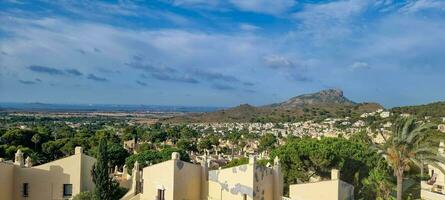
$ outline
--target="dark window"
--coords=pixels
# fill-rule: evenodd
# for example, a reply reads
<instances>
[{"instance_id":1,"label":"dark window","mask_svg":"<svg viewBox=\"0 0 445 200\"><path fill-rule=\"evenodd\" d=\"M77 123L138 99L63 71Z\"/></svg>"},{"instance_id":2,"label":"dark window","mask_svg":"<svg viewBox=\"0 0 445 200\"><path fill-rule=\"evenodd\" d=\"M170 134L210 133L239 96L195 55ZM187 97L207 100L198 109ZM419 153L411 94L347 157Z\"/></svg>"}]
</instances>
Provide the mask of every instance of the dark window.
<instances>
[{"instance_id":1,"label":"dark window","mask_svg":"<svg viewBox=\"0 0 445 200\"><path fill-rule=\"evenodd\" d=\"M165 190L159 189L158 188L157 195L157 200L165 200Z\"/></svg>"},{"instance_id":2,"label":"dark window","mask_svg":"<svg viewBox=\"0 0 445 200\"><path fill-rule=\"evenodd\" d=\"M68 197L72 196L72 184L63 184L63 195L64 197Z\"/></svg>"},{"instance_id":3,"label":"dark window","mask_svg":"<svg viewBox=\"0 0 445 200\"><path fill-rule=\"evenodd\" d=\"M28 197L29 195L29 184L27 183L23 183L22 194L23 197Z\"/></svg>"},{"instance_id":4,"label":"dark window","mask_svg":"<svg viewBox=\"0 0 445 200\"><path fill-rule=\"evenodd\" d=\"M243 200L247 200L247 194L243 194Z\"/></svg>"}]
</instances>

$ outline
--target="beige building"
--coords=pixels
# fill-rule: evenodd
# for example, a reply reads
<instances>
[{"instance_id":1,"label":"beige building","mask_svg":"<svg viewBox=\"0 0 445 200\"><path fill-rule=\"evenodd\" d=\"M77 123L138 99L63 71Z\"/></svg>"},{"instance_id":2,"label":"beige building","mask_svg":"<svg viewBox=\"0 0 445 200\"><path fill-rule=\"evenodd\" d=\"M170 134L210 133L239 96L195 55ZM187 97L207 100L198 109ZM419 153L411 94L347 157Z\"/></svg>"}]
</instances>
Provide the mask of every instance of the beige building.
<instances>
[{"instance_id":1,"label":"beige building","mask_svg":"<svg viewBox=\"0 0 445 200\"><path fill-rule=\"evenodd\" d=\"M92 190L94 186L92 180L90 173L96 159L87 155L83 154L81 147L76 147L74 155L48 163L33 167L31 159L28 157L25 161L21 150L16 151L14 162L0 162L0 200L55 200L70 199L74 196L83 191L87 191Z\"/></svg>"},{"instance_id":2,"label":"beige building","mask_svg":"<svg viewBox=\"0 0 445 200\"><path fill-rule=\"evenodd\" d=\"M143 168L141 175L137 162L133 170L132 183L130 190L121 200L222 200L230 200L234 199L251 200L281 200L282 196L283 183L278 159L275 160L275 166L271 167L270 165L266 167L257 165L255 158L251 157L248 164L230 168L208 171L208 163L206 158L202 160L201 165L197 165L181 161L178 153L173 153L171 160Z\"/></svg>"},{"instance_id":3,"label":"beige building","mask_svg":"<svg viewBox=\"0 0 445 200\"><path fill-rule=\"evenodd\" d=\"M445 198L445 174L439 169L433 166L429 165L428 166L428 173L431 177L430 180L421 182L421 198L425 200L444 200ZM445 143L442 141L439 146L439 153L444 156L445 156ZM440 166L444 169L445 169L445 164L441 163L436 163Z\"/></svg>"},{"instance_id":4,"label":"beige building","mask_svg":"<svg viewBox=\"0 0 445 200\"><path fill-rule=\"evenodd\" d=\"M351 185L339 179L339 175L340 175L338 170L331 170L331 180L317 182L311 183L298 184L290 185L289 187L290 193L289 191L290 200L354 200L354 187Z\"/></svg>"}]
</instances>

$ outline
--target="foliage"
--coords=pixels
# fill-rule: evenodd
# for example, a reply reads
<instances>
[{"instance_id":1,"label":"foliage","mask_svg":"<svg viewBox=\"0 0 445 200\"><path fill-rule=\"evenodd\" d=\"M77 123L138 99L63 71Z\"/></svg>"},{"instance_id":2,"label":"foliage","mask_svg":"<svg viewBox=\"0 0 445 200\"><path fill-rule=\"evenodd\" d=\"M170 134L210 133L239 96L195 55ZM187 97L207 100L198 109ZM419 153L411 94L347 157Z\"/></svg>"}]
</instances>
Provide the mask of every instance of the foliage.
<instances>
[{"instance_id":1,"label":"foliage","mask_svg":"<svg viewBox=\"0 0 445 200\"><path fill-rule=\"evenodd\" d=\"M405 173L412 170L414 168L419 168L426 164L433 166L445 172L445 170L437 164L440 163L445 163L445 158L437 153L437 148L428 142L422 142L426 136L425 131L431 129L436 126L430 124L422 124L416 123L415 119L411 117L411 118L401 118L394 126L390 137L385 144L375 146L379 151L379 152L386 160L393 170L393 174L397 179L397 200L401 200L402 196Z\"/></svg>"},{"instance_id":2,"label":"foliage","mask_svg":"<svg viewBox=\"0 0 445 200\"><path fill-rule=\"evenodd\" d=\"M73 197L73 200L94 200L94 193L89 191L84 191L86 192L81 192L77 195Z\"/></svg>"},{"instance_id":3,"label":"foliage","mask_svg":"<svg viewBox=\"0 0 445 200\"><path fill-rule=\"evenodd\" d=\"M125 162L128 169L132 169L134 167L134 163L136 160L140 164L142 168L149 165L150 163L152 164L156 164L171 159L171 154L174 152L178 152L180 155L180 159L189 163L190 159L188 155L184 150L175 148L167 148L160 151L155 151L151 150L143 151L128 157L127 158Z\"/></svg>"},{"instance_id":4,"label":"foliage","mask_svg":"<svg viewBox=\"0 0 445 200\"><path fill-rule=\"evenodd\" d=\"M328 178L330 174L330 170L334 168L340 169L341 173L341 179L354 185L355 189L355 197L358 199L366 197L374 196L364 189L361 181L369 176L370 171L379 164L381 159L376 152L370 151L367 144L352 142L342 138L323 138L319 140L311 138L296 138L288 140L286 144L272 151L271 158L278 156L281 162L286 189L290 183L291 184L309 181L310 177L319 176L322 178Z\"/></svg>"},{"instance_id":5,"label":"foliage","mask_svg":"<svg viewBox=\"0 0 445 200\"><path fill-rule=\"evenodd\" d=\"M120 191L118 183L110 176L109 171L109 158L107 146L107 142L105 138L102 138L99 143L98 150L97 161L93 167L92 171L92 175L93 181L95 185L94 194L94 198L98 200L118 200L120 197Z\"/></svg>"},{"instance_id":6,"label":"foliage","mask_svg":"<svg viewBox=\"0 0 445 200\"><path fill-rule=\"evenodd\" d=\"M259 141L259 151L270 150L275 146L277 142L277 138L272 134L269 133L262 136Z\"/></svg>"},{"instance_id":7,"label":"foliage","mask_svg":"<svg viewBox=\"0 0 445 200\"><path fill-rule=\"evenodd\" d=\"M248 158L244 157L238 159L234 159L227 163L223 168L228 168L237 166L241 165L248 164L249 160Z\"/></svg>"}]
</instances>

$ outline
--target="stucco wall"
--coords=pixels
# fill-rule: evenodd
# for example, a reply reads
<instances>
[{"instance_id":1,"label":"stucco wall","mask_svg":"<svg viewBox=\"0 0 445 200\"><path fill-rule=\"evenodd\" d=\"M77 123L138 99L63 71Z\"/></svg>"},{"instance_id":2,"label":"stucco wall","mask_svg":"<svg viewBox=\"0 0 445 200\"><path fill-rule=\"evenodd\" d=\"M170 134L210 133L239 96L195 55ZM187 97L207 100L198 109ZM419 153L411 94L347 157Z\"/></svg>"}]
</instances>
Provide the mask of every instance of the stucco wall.
<instances>
[{"instance_id":1,"label":"stucco wall","mask_svg":"<svg viewBox=\"0 0 445 200\"><path fill-rule=\"evenodd\" d=\"M256 166L256 168L254 176L254 200L273 200L273 187L274 183L273 174L273 169L264 167L262 166Z\"/></svg>"},{"instance_id":2,"label":"stucco wall","mask_svg":"<svg viewBox=\"0 0 445 200\"><path fill-rule=\"evenodd\" d=\"M13 191L14 179L13 175L14 165L7 163L1 163L0 161L0 199L3 200L8 200L13 199Z\"/></svg>"},{"instance_id":3,"label":"stucco wall","mask_svg":"<svg viewBox=\"0 0 445 200\"><path fill-rule=\"evenodd\" d=\"M75 154L75 155L48 163L42 165L29 168L8 164L6 169L4 163L0 164L0 200L18 200L22 199L31 200L37 200L60 199L64 198L63 193L63 184L72 184L72 196L76 196L79 192L94 189L90 172L95 161L94 158L81 154ZM28 183L28 197L23 197L23 184Z\"/></svg>"},{"instance_id":4,"label":"stucco wall","mask_svg":"<svg viewBox=\"0 0 445 200\"><path fill-rule=\"evenodd\" d=\"M173 200L174 176L174 160L168 160L170 161L163 162L158 164L143 168L143 192L140 199L146 200L150 200L154 199L157 195L157 191L158 187L163 186L165 189L165 200Z\"/></svg>"},{"instance_id":5,"label":"stucco wall","mask_svg":"<svg viewBox=\"0 0 445 200\"><path fill-rule=\"evenodd\" d=\"M33 200L61 199L63 196L63 184L73 183L73 196L74 194L74 188L79 186L75 182L70 182L71 178L69 174L65 173L63 168L59 166L52 166L47 169L27 168L22 168L16 167L15 174L14 195L14 199L18 200L26 198L22 198L23 183L28 183L29 195L26 199Z\"/></svg>"},{"instance_id":6,"label":"stucco wall","mask_svg":"<svg viewBox=\"0 0 445 200\"><path fill-rule=\"evenodd\" d=\"M201 166L188 163L179 160L175 160L174 168L175 168L174 194L174 200L197 200L201 199L200 194L201 196Z\"/></svg>"},{"instance_id":7,"label":"stucco wall","mask_svg":"<svg viewBox=\"0 0 445 200\"><path fill-rule=\"evenodd\" d=\"M304 200L353 200L353 186L347 183L340 180L331 180L329 181L324 181L312 183L300 184L290 185L290 189L289 193L291 199Z\"/></svg>"},{"instance_id":8,"label":"stucco wall","mask_svg":"<svg viewBox=\"0 0 445 200\"><path fill-rule=\"evenodd\" d=\"M96 162L96 159L92 157L82 154L82 168L81 175L82 173L81 180L81 191L92 191L94 188L95 187L92 179L91 172L91 171L93 167Z\"/></svg>"},{"instance_id":9,"label":"stucco wall","mask_svg":"<svg viewBox=\"0 0 445 200\"><path fill-rule=\"evenodd\" d=\"M253 165L248 164L238 166L226 169L216 170L209 171L209 200L236 199L243 199L243 195L246 194L248 200L253 200L254 186L254 172Z\"/></svg>"}]
</instances>

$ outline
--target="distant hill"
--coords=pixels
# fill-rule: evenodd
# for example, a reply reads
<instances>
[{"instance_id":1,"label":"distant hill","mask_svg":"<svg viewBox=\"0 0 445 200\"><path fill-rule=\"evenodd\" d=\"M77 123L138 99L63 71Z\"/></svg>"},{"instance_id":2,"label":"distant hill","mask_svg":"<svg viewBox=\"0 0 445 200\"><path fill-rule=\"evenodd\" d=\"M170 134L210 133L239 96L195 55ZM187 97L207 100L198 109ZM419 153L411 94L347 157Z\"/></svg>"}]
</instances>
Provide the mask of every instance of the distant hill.
<instances>
[{"instance_id":1,"label":"distant hill","mask_svg":"<svg viewBox=\"0 0 445 200\"><path fill-rule=\"evenodd\" d=\"M406 113L409 114L419 117L423 117L428 116L435 118L440 118L445 117L445 102L437 102L428 104L421 105L409 106L399 107L395 107L391 109L391 112L398 114Z\"/></svg>"},{"instance_id":2,"label":"distant hill","mask_svg":"<svg viewBox=\"0 0 445 200\"><path fill-rule=\"evenodd\" d=\"M330 117L342 117L354 115L359 115L365 112L371 112L384 107L376 103L355 103L344 96L342 91L338 89L328 89L316 93L299 95L283 102L257 107L247 104L243 104L236 107L207 113L193 114L167 119L168 122L246 122L276 122L308 120L321 120Z\"/></svg>"},{"instance_id":3,"label":"distant hill","mask_svg":"<svg viewBox=\"0 0 445 200\"><path fill-rule=\"evenodd\" d=\"M323 90L319 92L310 94L305 94L291 98L284 102L273 104L266 106L267 107L279 108L284 109L303 108L309 106L330 106L334 105L349 106L353 106L357 104L343 96L343 91L336 89L330 89L328 90Z\"/></svg>"}]
</instances>

